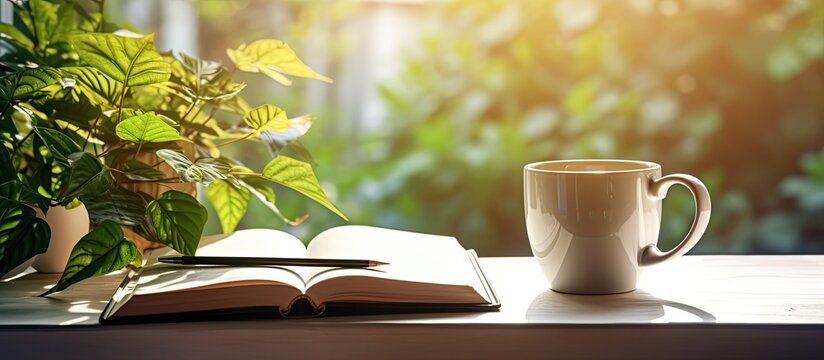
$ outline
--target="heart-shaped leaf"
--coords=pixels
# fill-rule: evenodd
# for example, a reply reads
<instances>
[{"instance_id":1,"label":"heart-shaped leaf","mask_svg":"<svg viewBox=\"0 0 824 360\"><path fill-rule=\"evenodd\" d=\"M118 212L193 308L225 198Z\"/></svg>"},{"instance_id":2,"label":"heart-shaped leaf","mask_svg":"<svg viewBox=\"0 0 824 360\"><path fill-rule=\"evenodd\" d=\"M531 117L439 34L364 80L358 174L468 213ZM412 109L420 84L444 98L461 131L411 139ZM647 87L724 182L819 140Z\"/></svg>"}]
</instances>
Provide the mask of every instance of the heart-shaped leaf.
<instances>
[{"instance_id":1,"label":"heart-shaped leaf","mask_svg":"<svg viewBox=\"0 0 824 360\"><path fill-rule=\"evenodd\" d=\"M232 180L232 178L229 174L232 167L228 163L221 159L204 157L195 161L194 166L200 169L202 173L202 179L201 181L207 184L219 179L228 179Z\"/></svg>"},{"instance_id":2,"label":"heart-shaped leaf","mask_svg":"<svg viewBox=\"0 0 824 360\"><path fill-rule=\"evenodd\" d=\"M315 116L310 114L291 119L288 119L288 126L285 130L273 131L267 130L260 133L260 139L269 145L271 150L276 154L284 147L288 145L292 141L296 140L307 133L316 118Z\"/></svg>"},{"instance_id":3,"label":"heart-shaped leaf","mask_svg":"<svg viewBox=\"0 0 824 360\"><path fill-rule=\"evenodd\" d=\"M281 132L287 130L291 125L285 112L281 109L273 105L267 104L255 108L245 114L243 120L246 124L259 133L263 131L270 131Z\"/></svg>"},{"instance_id":4,"label":"heart-shaped leaf","mask_svg":"<svg viewBox=\"0 0 824 360\"><path fill-rule=\"evenodd\" d=\"M151 84L166 81L170 78L170 66L160 55L153 44L153 35L148 35L142 38L132 38L113 34L95 33L70 36L70 41L75 48L82 61L98 69L111 78L127 86L134 86Z\"/></svg>"},{"instance_id":5,"label":"heart-shaped leaf","mask_svg":"<svg viewBox=\"0 0 824 360\"><path fill-rule=\"evenodd\" d=\"M310 164L284 156L278 156L267 164L261 173L263 177L285 186L293 189L326 207L344 220L348 220L329 200L319 183Z\"/></svg>"},{"instance_id":6,"label":"heart-shaped leaf","mask_svg":"<svg viewBox=\"0 0 824 360\"><path fill-rule=\"evenodd\" d=\"M62 78L60 72L51 67L37 67L39 68L26 69L0 77L0 105L4 105L13 102L18 102L32 99L38 96L42 90L49 86L59 83Z\"/></svg>"},{"instance_id":7,"label":"heart-shaped leaf","mask_svg":"<svg viewBox=\"0 0 824 360\"><path fill-rule=\"evenodd\" d=\"M236 49L227 49L227 53L232 62L236 65L239 70L247 72L261 72L278 82L284 85L291 85L291 80L281 74L285 74L307 78L312 78L331 83L332 79L317 73L301 61L290 47L284 42L278 40L266 39L256 41L248 45L243 44Z\"/></svg>"},{"instance_id":8,"label":"heart-shaped leaf","mask_svg":"<svg viewBox=\"0 0 824 360\"><path fill-rule=\"evenodd\" d=\"M125 176L130 179L140 181L147 181L158 180L166 178L166 174L138 160L127 160L123 165L123 171L125 172Z\"/></svg>"},{"instance_id":9,"label":"heart-shaped leaf","mask_svg":"<svg viewBox=\"0 0 824 360\"><path fill-rule=\"evenodd\" d=\"M180 132L168 123L172 120L167 121L153 112L150 112L139 115L126 118L116 125L116 133L121 139L134 142L163 142L181 140Z\"/></svg>"},{"instance_id":10,"label":"heart-shaped leaf","mask_svg":"<svg viewBox=\"0 0 824 360\"><path fill-rule=\"evenodd\" d=\"M113 109L122 91L122 85L102 73L98 70L92 67L64 67L59 70L67 76L70 77L76 81L75 87L95 105L109 109Z\"/></svg>"},{"instance_id":11,"label":"heart-shaped leaf","mask_svg":"<svg viewBox=\"0 0 824 360\"><path fill-rule=\"evenodd\" d=\"M216 180L209 185L206 192L207 197L213 205L217 213L224 233L231 233L240 221L246 212L249 202L251 199L251 194L249 190L243 187L237 187L227 180Z\"/></svg>"},{"instance_id":12,"label":"heart-shaped leaf","mask_svg":"<svg viewBox=\"0 0 824 360\"><path fill-rule=\"evenodd\" d=\"M113 179L110 170L99 161L95 156L85 152L77 152L70 155L68 158L70 169L70 174L65 198L71 198L82 195L89 194L99 194L108 190L113 185Z\"/></svg>"},{"instance_id":13,"label":"heart-shaped leaf","mask_svg":"<svg viewBox=\"0 0 824 360\"><path fill-rule=\"evenodd\" d=\"M84 204L89 215L90 220L95 224L102 223L103 221L110 220L122 225L135 226L143 222L146 216L146 203L142 197L137 193L118 187L114 187L102 193L89 194L81 196L80 199Z\"/></svg>"},{"instance_id":14,"label":"heart-shaped leaf","mask_svg":"<svg viewBox=\"0 0 824 360\"><path fill-rule=\"evenodd\" d=\"M182 182L197 182L202 180L202 172L195 172L189 169L193 167L193 162L186 157L183 153L177 151L165 149L156 150L156 155L176 171L179 177Z\"/></svg>"},{"instance_id":15,"label":"heart-shaped leaf","mask_svg":"<svg viewBox=\"0 0 824 360\"><path fill-rule=\"evenodd\" d=\"M102 275L121 269L136 259L139 255L136 245L125 238L119 225L111 221L105 221L79 240L72 250L65 269L58 283L40 296L45 296L55 292L61 291L82 280L95 276Z\"/></svg>"},{"instance_id":16,"label":"heart-shaped leaf","mask_svg":"<svg viewBox=\"0 0 824 360\"><path fill-rule=\"evenodd\" d=\"M50 230L48 225L44 220L37 218L34 210L26 205L6 200L0 200L0 278L4 275L33 256L47 251L50 238Z\"/></svg>"},{"instance_id":17,"label":"heart-shaped leaf","mask_svg":"<svg viewBox=\"0 0 824 360\"><path fill-rule=\"evenodd\" d=\"M153 227L157 236L156 241L167 245L185 255L195 255L207 217L207 211L196 199L186 193L170 190L163 193L160 197L149 203L147 210Z\"/></svg>"},{"instance_id":18,"label":"heart-shaped leaf","mask_svg":"<svg viewBox=\"0 0 824 360\"><path fill-rule=\"evenodd\" d=\"M173 81L181 84L184 92L190 97L210 102L221 102L237 95L247 85L243 83L235 83L232 79L230 71L218 62L203 60L189 55L180 51L176 57L166 56L171 65Z\"/></svg>"},{"instance_id":19,"label":"heart-shaped leaf","mask_svg":"<svg viewBox=\"0 0 824 360\"><path fill-rule=\"evenodd\" d=\"M54 129L38 127L34 127L33 129L56 159L64 165L68 165L68 156L81 151L80 146L70 138L64 134Z\"/></svg>"},{"instance_id":20,"label":"heart-shaped leaf","mask_svg":"<svg viewBox=\"0 0 824 360\"><path fill-rule=\"evenodd\" d=\"M231 168L228 164L218 159L206 158L202 158L193 163L183 154L176 151L165 149L161 149L156 152L157 156L162 159L177 172L179 177L182 182L202 182L207 183L220 179L230 179L229 172Z\"/></svg>"}]
</instances>

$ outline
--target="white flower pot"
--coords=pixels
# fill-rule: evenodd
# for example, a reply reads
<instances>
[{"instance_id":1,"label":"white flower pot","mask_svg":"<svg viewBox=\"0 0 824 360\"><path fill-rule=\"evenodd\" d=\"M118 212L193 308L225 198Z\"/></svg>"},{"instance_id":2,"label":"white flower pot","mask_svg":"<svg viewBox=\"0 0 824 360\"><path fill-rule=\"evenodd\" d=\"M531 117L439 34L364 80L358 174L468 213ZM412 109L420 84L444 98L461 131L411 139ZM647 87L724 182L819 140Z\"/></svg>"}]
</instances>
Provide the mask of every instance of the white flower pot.
<instances>
[{"instance_id":1,"label":"white flower pot","mask_svg":"<svg viewBox=\"0 0 824 360\"><path fill-rule=\"evenodd\" d=\"M58 273L63 272L72 249L79 240L90 231L88 213L84 205L71 209L67 209L64 207L58 207L50 208L45 218L41 211L37 208L37 216L45 220L49 225L51 232L51 238L49 243L48 250L44 253L36 256L32 265L37 272L46 273Z\"/></svg>"}]
</instances>

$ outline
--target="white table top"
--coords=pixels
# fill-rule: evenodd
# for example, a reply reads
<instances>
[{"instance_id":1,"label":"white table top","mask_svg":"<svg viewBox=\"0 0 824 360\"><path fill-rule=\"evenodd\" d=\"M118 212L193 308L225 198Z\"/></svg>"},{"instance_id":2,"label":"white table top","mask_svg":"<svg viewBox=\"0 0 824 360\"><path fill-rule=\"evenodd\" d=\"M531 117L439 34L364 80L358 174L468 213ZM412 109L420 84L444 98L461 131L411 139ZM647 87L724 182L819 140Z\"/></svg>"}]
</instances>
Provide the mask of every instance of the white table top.
<instances>
[{"instance_id":1,"label":"white table top","mask_svg":"<svg viewBox=\"0 0 824 360\"><path fill-rule=\"evenodd\" d=\"M365 324L451 324L455 325L592 324L706 323L715 324L824 324L824 256L687 256L669 263L646 269L636 291L624 294L595 296L566 295L548 290L548 284L532 258L481 258L481 264L502 303L501 311L479 313L354 316L285 321L286 323ZM86 280L64 292L48 298L35 297L56 282L58 275L32 273L0 282L0 327L79 325L97 325L98 316L123 276L116 274Z\"/></svg>"},{"instance_id":2,"label":"white table top","mask_svg":"<svg viewBox=\"0 0 824 360\"><path fill-rule=\"evenodd\" d=\"M392 359L535 358L615 359L776 358L824 359L824 256L689 256L647 270L636 291L626 294L602 296L573 296L552 292L532 258L481 258L481 263L502 303L500 312L332 317L302 320L243 320L98 326L97 317L123 275L113 275L89 279L51 298L35 297L58 279L56 275L32 274L0 283L0 358L42 358L83 359L108 357L122 359L171 358L184 359L323 358Z\"/></svg>"}]
</instances>

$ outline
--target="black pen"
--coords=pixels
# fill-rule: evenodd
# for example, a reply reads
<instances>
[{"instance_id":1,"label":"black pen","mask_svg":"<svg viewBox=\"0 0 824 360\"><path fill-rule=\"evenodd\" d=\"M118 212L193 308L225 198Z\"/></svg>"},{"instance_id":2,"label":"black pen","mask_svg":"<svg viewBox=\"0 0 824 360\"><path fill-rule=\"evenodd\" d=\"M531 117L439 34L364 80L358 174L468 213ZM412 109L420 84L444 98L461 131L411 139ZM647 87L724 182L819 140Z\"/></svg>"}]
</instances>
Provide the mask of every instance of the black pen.
<instances>
[{"instance_id":1,"label":"black pen","mask_svg":"<svg viewBox=\"0 0 824 360\"><path fill-rule=\"evenodd\" d=\"M294 258L245 257L194 256L160 256L157 261L165 263L188 265L218 265L241 266L292 266L315 267L328 267L359 268L372 267L389 264L383 262L371 260L343 259Z\"/></svg>"}]
</instances>

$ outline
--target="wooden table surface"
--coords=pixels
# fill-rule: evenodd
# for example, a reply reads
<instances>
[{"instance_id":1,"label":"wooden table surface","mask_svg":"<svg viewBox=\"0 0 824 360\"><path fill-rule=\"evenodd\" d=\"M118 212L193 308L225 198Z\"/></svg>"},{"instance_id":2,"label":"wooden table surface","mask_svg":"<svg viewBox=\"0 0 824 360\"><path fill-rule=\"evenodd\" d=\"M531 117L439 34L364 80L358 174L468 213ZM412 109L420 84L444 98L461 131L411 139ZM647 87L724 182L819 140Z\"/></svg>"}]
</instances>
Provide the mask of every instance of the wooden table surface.
<instances>
[{"instance_id":1,"label":"wooden table surface","mask_svg":"<svg viewBox=\"0 0 824 360\"><path fill-rule=\"evenodd\" d=\"M119 350L131 343L152 344L127 351L129 356L144 356L170 349L184 349L192 357L272 354L272 348L287 356L336 355L421 357L423 350L436 357L474 356L495 357L513 353L521 357L609 355L613 357L665 356L672 358L701 356L738 357L773 355L824 358L824 255L803 256L686 256L669 263L646 269L636 291L624 294L599 296L577 296L552 292L533 258L481 258L481 264L503 304L499 312L477 313L359 316L293 320L224 321L106 326L97 325L97 317L123 276L118 274L89 279L51 298L35 297L57 281L57 275L32 273L0 282L0 349L21 355L58 355L63 358L86 354L82 350L123 355ZM43 343L56 344L44 348Z\"/></svg>"}]
</instances>

